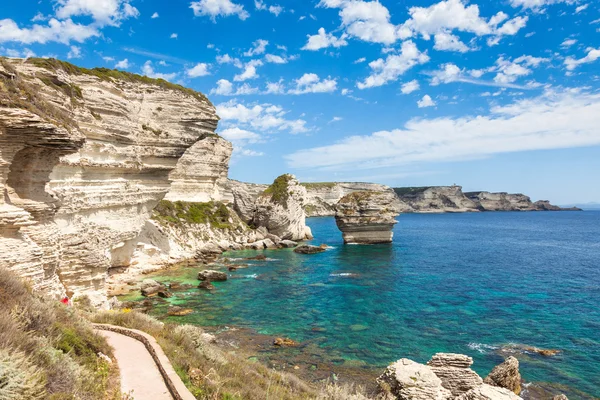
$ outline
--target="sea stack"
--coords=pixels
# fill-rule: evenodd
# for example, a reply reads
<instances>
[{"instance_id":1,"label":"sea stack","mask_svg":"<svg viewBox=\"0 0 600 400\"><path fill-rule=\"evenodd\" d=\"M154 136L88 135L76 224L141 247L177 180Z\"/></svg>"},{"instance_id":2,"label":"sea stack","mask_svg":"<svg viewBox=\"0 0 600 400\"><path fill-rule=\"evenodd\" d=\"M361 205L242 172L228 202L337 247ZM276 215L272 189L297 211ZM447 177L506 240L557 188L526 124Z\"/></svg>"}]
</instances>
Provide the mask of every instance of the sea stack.
<instances>
[{"instance_id":1,"label":"sea stack","mask_svg":"<svg viewBox=\"0 0 600 400\"><path fill-rule=\"evenodd\" d=\"M340 199L336 206L336 223L343 235L344 243L349 244L366 244L391 243L393 235L392 228L397 222L395 217L399 215L399 212L397 199L393 192L372 192L362 191L348 194Z\"/></svg>"}]
</instances>

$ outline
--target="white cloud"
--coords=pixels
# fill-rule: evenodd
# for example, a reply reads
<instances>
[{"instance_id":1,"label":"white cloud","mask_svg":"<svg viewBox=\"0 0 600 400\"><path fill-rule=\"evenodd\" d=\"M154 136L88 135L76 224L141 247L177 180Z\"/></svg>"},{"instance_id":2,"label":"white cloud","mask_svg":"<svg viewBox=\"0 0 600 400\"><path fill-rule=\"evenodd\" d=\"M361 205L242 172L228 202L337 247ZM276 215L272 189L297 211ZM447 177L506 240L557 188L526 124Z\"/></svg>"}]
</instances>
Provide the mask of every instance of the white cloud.
<instances>
[{"instance_id":1,"label":"white cloud","mask_svg":"<svg viewBox=\"0 0 600 400\"><path fill-rule=\"evenodd\" d=\"M510 4L514 7L521 7L524 9L529 9L535 12L544 12L546 6L554 4L563 3L572 4L576 2L575 0L510 0Z\"/></svg>"},{"instance_id":2,"label":"white cloud","mask_svg":"<svg viewBox=\"0 0 600 400\"><path fill-rule=\"evenodd\" d=\"M575 12L577 14L585 10L589 7L589 4L586 4L576 7Z\"/></svg>"},{"instance_id":3,"label":"white cloud","mask_svg":"<svg viewBox=\"0 0 600 400\"><path fill-rule=\"evenodd\" d=\"M526 76L532 73L532 70L526 67L528 65L526 62L520 63L516 60L513 61L507 60L501 57L496 61L497 66L496 70L498 74L494 77L494 81L500 83L513 83L520 77Z\"/></svg>"},{"instance_id":4,"label":"white cloud","mask_svg":"<svg viewBox=\"0 0 600 400\"><path fill-rule=\"evenodd\" d=\"M307 131L306 121L301 119L289 119L285 118L286 112L282 107L266 103L247 106L233 100L229 102L216 105L217 113L226 129L237 128L247 130L246 128L256 130L263 133L270 133L282 131L287 131L290 133L299 133Z\"/></svg>"},{"instance_id":5,"label":"white cloud","mask_svg":"<svg viewBox=\"0 0 600 400\"><path fill-rule=\"evenodd\" d=\"M344 34L339 38L330 33L328 35L323 27L321 27L316 35L308 35L308 40L306 44L302 49L305 50L315 51L323 48L332 47L338 48L347 45L347 41L345 39L348 35Z\"/></svg>"},{"instance_id":6,"label":"white cloud","mask_svg":"<svg viewBox=\"0 0 600 400\"><path fill-rule=\"evenodd\" d=\"M276 5L267 6L263 1L259 0L255 0L254 2L256 10L268 11L276 16L283 12L283 7Z\"/></svg>"},{"instance_id":7,"label":"white cloud","mask_svg":"<svg viewBox=\"0 0 600 400\"><path fill-rule=\"evenodd\" d=\"M233 85L230 81L223 79L221 79L217 81L217 87L211 90L210 92L211 94L222 95L232 95L233 93Z\"/></svg>"},{"instance_id":8,"label":"white cloud","mask_svg":"<svg viewBox=\"0 0 600 400\"><path fill-rule=\"evenodd\" d=\"M577 43L577 39L565 39L561 44L561 48L563 48L565 49L570 47Z\"/></svg>"},{"instance_id":9,"label":"white cloud","mask_svg":"<svg viewBox=\"0 0 600 400\"><path fill-rule=\"evenodd\" d=\"M337 88L337 80L329 78L325 79L320 79L318 75L313 73L305 73L303 76L295 80L296 86L295 88L288 91L289 94L323 93L334 92Z\"/></svg>"},{"instance_id":10,"label":"white cloud","mask_svg":"<svg viewBox=\"0 0 600 400\"><path fill-rule=\"evenodd\" d=\"M5 55L9 57L20 58L24 58L35 57L36 55L31 49L25 48L21 51L22 50L10 49L5 49L1 47L0 48L0 54Z\"/></svg>"},{"instance_id":11,"label":"white cloud","mask_svg":"<svg viewBox=\"0 0 600 400\"><path fill-rule=\"evenodd\" d=\"M118 62L115 66L116 69L128 69L130 66L130 64L127 58L124 59Z\"/></svg>"},{"instance_id":12,"label":"white cloud","mask_svg":"<svg viewBox=\"0 0 600 400\"><path fill-rule=\"evenodd\" d=\"M366 168L387 168L421 162L432 162L455 161L510 152L578 147L600 145L600 133L597 128L600 124L600 94L591 94L568 90L560 93L548 92L541 96L525 100L520 100L506 106L493 108L487 114L457 118L412 119L398 130L376 132L370 135L348 137L335 144L298 151L285 157L289 166L297 168L313 168L343 171L356 165Z\"/></svg>"},{"instance_id":13,"label":"white cloud","mask_svg":"<svg viewBox=\"0 0 600 400\"><path fill-rule=\"evenodd\" d=\"M403 84L401 88L401 92L404 94L409 94L420 89L420 86L418 81L417 80L413 80Z\"/></svg>"},{"instance_id":14,"label":"white cloud","mask_svg":"<svg viewBox=\"0 0 600 400\"><path fill-rule=\"evenodd\" d=\"M77 46L70 46L70 50L68 53L67 58L70 59L77 58L81 58L82 56L81 52L81 48Z\"/></svg>"},{"instance_id":15,"label":"white cloud","mask_svg":"<svg viewBox=\"0 0 600 400\"><path fill-rule=\"evenodd\" d=\"M233 141L257 141L260 139L260 135L256 134L256 133L241 129L237 127L230 128L219 132L219 134L228 140Z\"/></svg>"},{"instance_id":16,"label":"white cloud","mask_svg":"<svg viewBox=\"0 0 600 400\"><path fill-rule=\"evenodd\" d=\"M282 94L285 92L285 88L282 80L281 80L277 82L268 82L266 85L266 94Z\"/></svg>"},{"instance_id":17,"label":"white cloud","mask_svg":"<svg viewBox=\"0 0 600 400\"><path fill-rule=\"evenodd\" d=\"M432 78L430 82L432 86L436 86L440 84L445 84L458 81L462 78L463 72L459 67L452 63L448 63L443 65L442 64L442 68L432 73Z\"/></svg>"},{"instance_id":18,"label":"white cloud","mask_svg":"<svg viewBox=\"0 0 600 400\"><path fill-rule=\"evenodd\" d=\"M362 89L381 86L391 81L397 80L399 76L403 75L407 71L416 65L423 64L429 61L429 56L424 52L420 52L414 42L410 41L406 41L402 43L400 54L396 54L388 55L385 60L381 58L370 63L369 65L373 73L362 82L357 83L357 88Z\"/></svg>"},{"instance_id":19,"label":"white cloud","mask_svg":"<svg viewBox=\"0 0 600 400\"><path fill-rule=\"evenodd\" d=\"M172 81L177 75L177 73L171 73L167 74L161 73L155 71L152 65L152 62L148 60L143 66L142 69L142 73L147 76L151 78L162 79L169 81Z\"/></svg>"},{"instance_id":20,"label":"white cloud","mask_svg":"<svg viewBox=\"0 0 600 400\"><path fill-rule=\"evenodd\" d=\"M364 57L362 57L358 59L353 62L353 64L357 64L361 63L366 62L366 58Z\"/></svg>"},{"instance_id":21,"label":"white cloud","mask_svg":"<svg viewBox=\"0 0 600 400\"><path fill-rule=\"evenodd\" d=\"M567 57L564 62L566 66L567 70L571 71L576 69L580 65L593 62L600 58L600 48L596 49L592 48L587 49L588 54L584 57L580 59L576 59L572 57Z\"/></svg>"},{"instance_id":22,"label":"white cloud","mask_svg":"<svg viewBox=\"0 0 600 400\"><path fill-rule=\"evenodd\" d=\"M469 47L460 40L458 36L451 34L447 32L442 32L435 34L434 39L435 43L434 45L434 49L442 51L455 51L463 53L470 51Z\"/></svg>"},{"instance_id":23,"label":"white cloud","mask_svg":"<svg viewBox=\"0 0 600 400\"><path fill-rule=\"evenodd\" d=\"M177 33L173 33L170 35L170 39L176 39L178 38L178 34Z\"/></svg>"},{"instance_id":24,"label":"white cloud","mask_svg":"<svg viewBox=\"0 0 600 400\"><path fill-rule=\"evenodd\" d=\"M217 63L222 64L232 64L236 67L239 68L243 68L242 62L237 58L230 57L228 53L223 55L218 55L216 58Z\"/></svg>"},{"instance_id":25,"label":"white cloud","mask_svg":"<svg viewBox=\"0 0 600 400\"><path fill-rule=\"evenodd\" d=\"M343 120L343 118L338 116L334 116L329 122L330 123L338 122Z\"/></svg>"},{"instance_id":26,"label":"white cloud","mask_svg":"<svg viewBox=\"0 0 600 400\"><path fill-rule=\"evenodd\" d=\"M225 17L229 16L236 15L242 20L249 18L249 13L245 10L243 6L232 2L231 0L198 0L200 1L195 1L190 4L195 16L209 16L213 22L216 22L216 17L221 16Z\"/></svg>"},{"instance_id":27,"label":"white cloud","mask_svg":"<svg viewBox=\"0 0 600 400\"><path fill-rule=\"evenodd\" d=\"M436 104L429 95L424 95L424 96L422 99L417 102L418 107L421 108L431 107L436 105Z\"/></svg>"},{"instance_id":28,"label":"white cloud","mask_svg":"<svg viewBox=\"0 0 600 400\"><path fill-rule=\"evenodd\" d=\"M266 40L260 39L254 42L253 43L253 47L244 53L244 56L249 57L250 57L257 55L264 54L266 50L266 46L270 43Z\"/></svg>"},{"instance_id":29,"label":"white cloud","mask_svg":"<svg viewBox=\"0 0 600 400\"><path fill-rule=\"evenodd\" d=\"M58 6L56 10L56 16L60 19L66 19L75 16L89 16L94 19L97 23L104 25L117 25L123 20L130 18L137 18L140 14L138 10L129 4L129 0L108 0L104 1L90 0L55 0Z\"/></svg>"},{"instance_id":30,"label":"white cloud","mask_svg":"<svg viewBox=\"0 0 600 400\"><path fill-rule=\"evenodd\" d=\"M159 16L158 12L154 12L151 17L151 19L155 19L160 17Z\"/></svg>"},{"instance_id":31,"label":"white cloud","mask_svg":"<svg viewBox=\"0 0 600 400\"><path fill-rule=\"evenodd\" d=\"M27 44L36 43L44 44L48 42L57 42L65 44L69 44L71 41L82 42L91 37L97 37L101 34L97 27L92 25L87 26L75 23L70 19L62 21L53 18L48 21L48 25L44 26L36 24L29 28L20 28L12 19L6 19L0 20L0 43L5 42L18 42Z\"/></svg>"},{"instance_id":32,"label":"white cloud","mask_svg":"<svg viewBox=\"0 0 600 400\"><path fill-rule=\"evenodd\" d=\"M256 68L263 65L262 61L258 60L252 60L245 64L243 72L234 76L234 81L243 81L251 79L255 79L259 76L257 73Z\"/></svg>"},{"instance_id":33,"label":"white cloud","mask_svg":"<svg viewBox=\"0 0 600 400\"><path fill-rule=\"evenodd\" d=\"M277 55L270 54L266 54L265 56L265 60L270 63L280 64L284 64L288 62L289 61L285 58Z\"/></svg>"},{"instance_id":34,"label":"white cloud","mask_svg":"<svg viewBox=\"0 0 600 400\"><path fill-rule=\"evenodd\" d=\"M205 76L210 75L209 66L208 64L204 63L198 63L192 68L186 70L186 72L187 76L193 78Z\"/></svg>"}]
</instances>

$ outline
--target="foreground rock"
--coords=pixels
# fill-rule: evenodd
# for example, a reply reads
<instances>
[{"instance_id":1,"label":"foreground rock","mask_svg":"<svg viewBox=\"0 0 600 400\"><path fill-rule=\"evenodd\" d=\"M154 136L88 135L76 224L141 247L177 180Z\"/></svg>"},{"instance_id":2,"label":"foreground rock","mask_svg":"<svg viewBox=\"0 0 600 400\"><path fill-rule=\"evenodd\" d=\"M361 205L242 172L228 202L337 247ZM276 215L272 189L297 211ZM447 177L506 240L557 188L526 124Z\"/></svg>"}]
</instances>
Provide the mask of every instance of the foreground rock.
<instances>
[{"instance_id":1,"label":"foreground rock","mask_svg":"<svg viewBox=\"0 0 600 400\"><path fill-rule=\"evenodd\" d=\"M275 338L273 344L274 346L283 347L294 347L298 345L298 343L288 338Z\"/></svg>"},{"instance_id":2,"label":"foreground rock","mask_svg":"<svg viewBox=\"0 0 600 400\"><path fill-rule=\"evenodd\" d=\"M184 308L177 306L173 306L168 309L168 315L171 316L185 316L190 314L193 313L193 310L188 308Z\"/></svg>"},{"instance_id":3,"label":"foreground rock","mask_svg":"<svg viewBox=\"0 0 600 400\"><path fill-rule=\"evenodd\" d=\"M226 273L218 271L210 270L205 270L198 273L198 279L202 281L226 281L228 277Z\"/></svg>"},{"instance_id":4,"label":"foreground rock","mask_svg":"<svg viewBox=\"0 0 600 400\"><path fill-rule=\"evenodd\" d=\"M284 240L290 240L295 241L300 240L311 239L312 235L309 228L305 222L306 216L303 208L306 195L306 189L300 185L294 176L289 174L285 174L278 177L256 200L256 206L252 222L254 226L267 228L268 232Z\"/></svg>"},{"instance_id":5,"label":"foreground rock","mask_svg":"<svg viewBox=\"0 0 600 400\"><path fill-rule=\"evenodd\" d=\"M377 380L381 390L390 394L396 399L405 400L516 400L522 399L514 393L507 389L490 385L484 382L470 367L473 363L472 358L461 354L437 353L426 365L420 364L408 359L402 359L391 365L387 369Z\"/></svg>"},{"instance_id":6,"label":"foreground rock","mask_svg":"<svg viewBox=\"0 0 600 400\"><path fill-rule=\"evenodd\" d=\"M521 391L521 376L519 370L519 361L514 357L510 356L501 364L495 367L485 379L484 382L490 385L504 388L510 390L518 395Z\"/></svg>"},{"instance_id":7,"label":"foreground rock","mask_svg":"<svg viewBox=\"0 0 600 400\"><path fill-rule=\"evenodd\" d=\"M392 231L393 227L397 222L395 218L399 215L396 198L393 192L355 192L345 196L340 200L336 206L336 223L343 235L344 243L371 244L392 242L393 233Z\"/></svg>"},{"instance_id":8,"label":"foreground rock","mask_svg":"<svg viewBox=\"0 0 600 400\"><path fill-rule=\"evenodd\" d=\"M315 254L320 253L326 251L327 247L326 245L315 246L311 245L301 245L303 246L296 247L294 250L295 253L304 254Z\"/></svg>"},{"instance_id":9,"label":"foreground rock","mask_svg":"<svg viewBox=\"0 0 600 400\"><path fill-rule=\"evenodd\" d=\"M151 279L147 279L142 282L140 289L143 296L148 297L158 296L165 298L171 297L171 293L167 290L166 286L158 282Z\"/></svg>"}]
</instances>

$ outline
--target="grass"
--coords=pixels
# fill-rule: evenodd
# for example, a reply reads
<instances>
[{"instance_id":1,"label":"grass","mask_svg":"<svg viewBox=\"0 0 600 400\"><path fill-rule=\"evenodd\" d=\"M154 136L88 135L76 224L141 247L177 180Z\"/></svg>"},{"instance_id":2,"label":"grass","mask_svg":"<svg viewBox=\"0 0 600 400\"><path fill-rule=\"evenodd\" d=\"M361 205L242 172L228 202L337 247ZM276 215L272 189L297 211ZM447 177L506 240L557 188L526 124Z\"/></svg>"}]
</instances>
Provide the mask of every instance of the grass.
<instances>
[{"instance_id":1,"label":"grass","mask_svg":"<svg viewBox=\"0 0 600 400\"><path fill-rule=\"evenodd\" d=\"M337 183L331 182L312 182L308 183L301 183L301 185L308 189L323 189L328 188L330 189L335 187Z\"/></svg>"},{"instance_id":2,"label":"grass","mask_svg":"<svg viewBox=\"0 0 600 400\"><path fill-rule=\"evenodd\" d=\"M89 75L94 76L104 81L110 81L115 80L128 82L141 83L157 86L166 89L175 90L212 105L212 104L205 95L180 85L172 83L160 78L153 78L115 69L101 68L94 68L90 69L74 65L70 63L52 58L29 58L27 62L36 66L42 68L52 71L61 70L73 75Z\"/></svg>"},{"instance_id":3,"label":"grass","mask_svg":"<svg viewBox=\"0 0 600 400\"><path fill-rule=\"evenodd\" d=\"M270 196L271 201L282 206L287 209L287 202L290 194L288 189L289 183L293 178L293 176L289 174L283 174L275 179L273 183L260 195L263 196Z\"/></svg>"},{"instance_id":4,"label":"grass","mask_svg":"<svg viewBox=\"0 0 600 400\"><path fill-rule=\"evenodd\" d=\"M39 86L26 81L7 60L6 58L0 57L0 63L8 72L13 74L15 78L10 78L0 74L0 105L12 108L19 108L27 110L39 116L43 119L53 122L68 129L77 128L77 124L66 111L52 104L39 95ZM56 83L52 80L46 79L46 83L56 88L64 93L66 90L77 95L81 95L81 89L74 87L67 88L66 86Z\"/></svg>"},{"instance_id":5,"label":"grass","mask_svg":"<svg viewBox=\"0 0 600 400\"><path fill-rule=\"evenodd\" d=\"M377 195L384 194L384 192L368 191L356 191L358 192L353 192L341 198L339 201L340 204L353 204L360 205L364 201L369 200L372 196Z\"/></svg>"},{"instance_id":6,"label":"grass","mask_svg":"<svg viewBox=\"0 0 600 400\"><path fill-rule=\"evenodd\" d=\"M104 311L96 314L93 318L95 322L112 324L144 331L154 337L163 349L180 377L197 399L216 400L262 400L266 399L291 400L309 399L322 400L369 400L361 392L360 388L332 385L317 387L310 385L291 374L272 370L259 363L249 361L247 356L239 350L228 351L214 344L211 336L206 334L201 328L189 325L165 324L137 311L124 312L116 311Z\"/></svg>"},{"instance_id":7,"label":"grass","mask_svg":"<svg viewBox=\"0 0 600 400\"><path fill-rule=\"evenodd\" d=\"M57 301L36 296L16 275L5 269L0 269L0 362L0 400L47 399L51 400L68 399L94 400L98 399L113 400L120 399L118 369L116 365L108 363L98 356L99 352L111 356L113 352L104 339L93 331L91 325L83 316L82 312L73 307L67 307Z\"/></svg>"},{"instance_id":8,"label":"grass","mask_svg":"<svg viewBox=\"0 0 600 400\"><path fill-rule=\"evenodd\" d=\"M202 203L186 202L179 201L173 202L162 199L154 210L153 219L165 223L169 223L179 225L186 223L191 224L204 224L209 223L213 229L229 229L234 228L230 222L231 212L223 203L214 201Z\"/></svg>"}]
</instances>

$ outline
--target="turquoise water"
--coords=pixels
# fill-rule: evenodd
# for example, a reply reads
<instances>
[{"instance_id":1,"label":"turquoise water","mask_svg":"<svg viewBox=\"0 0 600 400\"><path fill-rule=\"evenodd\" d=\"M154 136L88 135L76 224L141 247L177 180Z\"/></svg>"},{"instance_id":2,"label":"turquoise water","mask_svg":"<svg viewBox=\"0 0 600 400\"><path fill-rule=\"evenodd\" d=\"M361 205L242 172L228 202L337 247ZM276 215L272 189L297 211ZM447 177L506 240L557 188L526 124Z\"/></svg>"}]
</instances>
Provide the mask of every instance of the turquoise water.
<instances>
[{"instance_id":1,"label":"turquoise water","mask_svg":"<svg viewBox=\"0 0 600 400\"><path fill-rule=\"evenodd\" d=\"M319 345L332 355L383 367L403 356L423 363L438 351L470 354L475 360L474 369L484 375L502 360L496 349L511 343L563 350L560 355L553 357L519 354L522 374L527 381L543 381L560 383L600 397L600 211L572 212L450 214L407 214L399 217L393 244L368 246L344 245L333 218L314 218L308 220L318 243L326 243L334 248L317 255L298 255L289 250L264 251L271 261L242 261L252 266L229 273L232 279L220 284L214 293L193 291L178 294L171 302L195 308L198 312L177 321L209 325L233 325L253 328L264 334L287 336L299 341L318 340ZM227 252L225 257L242 258L258 254L253 251Z\"/></svg>"}]
</instances>

